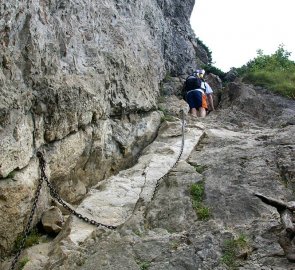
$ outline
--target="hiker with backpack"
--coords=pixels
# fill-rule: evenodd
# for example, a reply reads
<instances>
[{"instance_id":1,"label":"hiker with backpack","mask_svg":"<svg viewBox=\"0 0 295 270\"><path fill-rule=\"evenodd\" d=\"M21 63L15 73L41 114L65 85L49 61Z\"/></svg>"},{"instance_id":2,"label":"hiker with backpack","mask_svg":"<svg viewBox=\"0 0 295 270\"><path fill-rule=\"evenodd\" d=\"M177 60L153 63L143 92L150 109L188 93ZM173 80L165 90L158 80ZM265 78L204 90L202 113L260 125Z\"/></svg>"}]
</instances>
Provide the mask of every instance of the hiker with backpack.
<instances>
[{"instance_id":1,"label":"hiker with backpack","mask_svg":"<svg viewBox=\"0 0 295 270\"><path fill-rule=\"evenodd\" d=\"M189 105L190 109L190 113L194 116L200 117L204 117L207 115L208 105L209 104L210 111L214 111L213 96L213 91L209 84L205 82L204 78L205 70L196 70L192 75L188 76L185 82L184 87L184 98ZM206 102L208 98L208 103Z\"/></svg>"},{"instance_id":2,"label":"hiker with backpack","mask_svg":"<svg viewBox=\"0 0 295 270\"><path fill-rule=\"evenodd\" d=\"M207 111L207 115L210 111L214 111L215 110L214 106L213 97L213 91L209 84L206 82L204 78L205 70L198 70L199 76L202 80L204 83L204 88L206 89L207 103L208 106Z\"/></svg>"}]
</instances>

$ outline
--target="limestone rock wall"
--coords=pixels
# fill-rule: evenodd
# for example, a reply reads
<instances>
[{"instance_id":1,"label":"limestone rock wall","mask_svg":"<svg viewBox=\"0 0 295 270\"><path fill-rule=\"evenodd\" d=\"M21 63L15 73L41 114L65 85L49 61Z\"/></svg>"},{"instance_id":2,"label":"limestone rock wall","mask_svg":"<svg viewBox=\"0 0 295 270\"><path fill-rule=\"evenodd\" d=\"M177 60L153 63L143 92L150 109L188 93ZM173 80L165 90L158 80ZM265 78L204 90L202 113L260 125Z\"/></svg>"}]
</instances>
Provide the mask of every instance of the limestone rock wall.
<instances>
[{"instance_id":1,"label":"limestone rock wall","mask_svg":"<svg viewBox=\"0 0 295 270\"><path fill-rule=\"evenodd\" d=\"M204 269L216 270L227 269L275 270L294 269L293 252L294 248L293 241L284 250L279 242L284 229L277 210L258 199L255 194L259 194L278 199L282 204L294 205L295 149L294 125L295 113L295 100L280 97L260 87L232 82L222 92L219 107L205 118L195 118L185 114L184 122L178 114L180 108L185 109L184 103L175 96L164 97L160 105L164 111L169 109L170 117L163 121L159 129L157 138L142 151L137 163L129 168L100 182L92 188L76 209L80 213L91 219L110 225L119 225L115 230L91 225L73 216L68 218L62 230L54 240L49 243L43 243L25 250L20 258L30 258L23 270L71 269L78 270L151 269L155 270ZM10 264L8 259L0 268L4 270L9 269ZM179 152L183 154L177 164Z\"/></svg>"},{"instance_id":2,"label":"limestone rock wall","mask_svg":"<svg viewBox=\"0 0 295 270\"><path fill-rule=\"evenodd\" d=\"M31 168L39 169L35 156L37 150L42 150L48 163L47 170L48 176L56 185L65 199L74 202L81 199L87 191L88 187L134 162L138 153L154 138L160 123L160 114L153 111L157 108L156 101L159 94L159 84L166 74L181 75L206 59L197 59L193 32L189 24L189 19L195 0L149 0L145 1L111 0L8 0L0 3L0 159L1 216L8 224L14 224L8 233L4 225L0 235L5 235L5 241L1 237L0 246L1 252L6 252L11 246L16 237L22 230L33 192L26 192L29 183L33 183L32 190L37 185L38 173L32 173ZM14 198L13 205L20 205L20 209L8 214L4 207L12 207L10 198ZM46 200L40 203L46 207ZM19 195L16 190L23 190Z\"/></svg>"},{"instance_id":3,"label":"limestone rock wall","mask_svg":"<svg viewBox=\"0 0 295 270\"><path fill-rule=\"evenodd\" d=\"M194 50L187 36L192 35L188 22L191 6L187 15L186 7L194 3L189 0L177 4L167 1L158 2L150 1L141 2L116 1L9 1L1 5L1 34L2 38L1 51L1 93L3 97L1 103L1 123L4 140L0 147L5 151L7 145L14 145L18 142L17 158L9 156L2 162L1 171L2 177L6 177L9 172L18 167L22 168L28 161L28 153L46 143L62 139L71 133L102 118L131 111L148 111L155 108L155 100L158 94L158 85L166 72L183 72L187 61L192 64ZM183 54L187 55L186 59L181 58ZM176 28L178 24L184 26Z\"/></svg>"}]
</instances>

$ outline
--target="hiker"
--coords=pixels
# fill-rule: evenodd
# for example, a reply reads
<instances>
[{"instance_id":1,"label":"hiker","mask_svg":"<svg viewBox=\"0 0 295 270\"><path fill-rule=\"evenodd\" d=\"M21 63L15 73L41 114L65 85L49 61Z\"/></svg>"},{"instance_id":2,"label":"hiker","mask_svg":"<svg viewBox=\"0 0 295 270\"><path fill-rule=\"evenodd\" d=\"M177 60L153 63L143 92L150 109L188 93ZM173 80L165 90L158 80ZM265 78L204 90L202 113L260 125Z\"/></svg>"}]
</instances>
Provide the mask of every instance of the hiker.
<instances>
[{"instance_id":1,"label":"hiker","mask_svg":"<svg viewBox=\"0 0 295 270\"><path fill-rule=\"evenodd\" d=\"M206 82L204 78L205 70L198 70L199 77L203 80L204 84L204 88L206 89L206 93L208 106L207 113L211 112L209 111L213 111L215 110L214 106L213 97L213 91L209 84Z\"/></svg>"},{"instance_id":2,"label":"hiker","mask_svg":"<svg viewBox=\"0 0 295 270\"><path fill-rule=\"evenodd\" d=\"M214 110L213 99L212 92L213 94L212 88L205 81L203 77L205 73L205 70L197 70L186 79L184 86L184 97L189 105L190 109L190 113L194 116L201 117L205 117L208 109L207 98L208 96L208 101L210 108L210 110Z\"/></svg>"}]
</instances>

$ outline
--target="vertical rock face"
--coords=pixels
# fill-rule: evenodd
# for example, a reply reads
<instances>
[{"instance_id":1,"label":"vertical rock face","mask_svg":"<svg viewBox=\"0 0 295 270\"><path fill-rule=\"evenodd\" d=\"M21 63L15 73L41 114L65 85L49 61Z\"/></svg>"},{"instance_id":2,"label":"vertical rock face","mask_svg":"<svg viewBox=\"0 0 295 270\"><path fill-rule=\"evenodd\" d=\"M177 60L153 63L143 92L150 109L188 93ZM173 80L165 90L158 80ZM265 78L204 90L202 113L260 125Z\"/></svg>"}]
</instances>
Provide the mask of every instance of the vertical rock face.
<instances>
[{"instance_id":1,"label":"vertical rock face","mask_svg":"<svg viewBox=\"0 0 295 270\"><path fill-rule=\"evenodd\" d=\"M151 112L156 109L156 100L159 94L159 83L168 73L176 75L184 73L204 60L196 59L196 46L193 33L189 24L189 19L195 0L150 0L146 1L100 0L7 0L0 5L0 153L0 187L5 195L6 186L17 186L19 190L26 190L27 182L36 183L38 176L31 173L31 168L38 168L33 158L37 149L45 151L49 167L48 173L52 181L60 188L63 195L72 202L80 199L91 185L131 163L142 148L153 139L160 122L160 114ZM7 251L17 235L23 228L23 217L29 208L27 206L11 215L7 215L1 211L3 220L15 224L16 228L11 228L11 232L1 232L0 236L5 234L5 242L0 239L1 253ZM16 196L15 205L22 204L23 200L29 201L32 197L32 193ZM5 209L8 200L1 195L1 208Z\"/></svg>"},{"instance_id":2,"label":"vertical rock face","mask_svg":"<svg viewBox=\"0 0 295 270\"><path fill-rule=\"evenodd\" d=\"M195 52L192 42L193 34L189 24L189 17L195 1L131 1L11 1L1 5L1 67L0 72L1 94L1 148L7 156L1 160L0 175L5 178L13 169L24 167L28 162L31 153L43 144L62 139L88 125L113 115L138 111L149 111L156 107L155 100L158 94L158 84L166 73L180 74L195 66ZM11 155L12 150L16 155Z\"/></svg>"}]
</instances>

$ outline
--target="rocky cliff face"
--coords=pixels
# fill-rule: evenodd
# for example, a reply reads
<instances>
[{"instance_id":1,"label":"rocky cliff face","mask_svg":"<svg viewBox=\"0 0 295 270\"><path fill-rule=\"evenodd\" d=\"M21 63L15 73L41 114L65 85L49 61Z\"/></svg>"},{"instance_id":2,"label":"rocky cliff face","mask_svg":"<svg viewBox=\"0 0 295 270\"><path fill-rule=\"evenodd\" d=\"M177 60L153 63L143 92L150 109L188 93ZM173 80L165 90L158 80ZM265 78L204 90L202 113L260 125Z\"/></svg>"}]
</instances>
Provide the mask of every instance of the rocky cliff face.
<instances>
[{"instance_id":1,"label":"rocky cliff face","mask_svg":"<svg viewBox=\"0 0 295 270\"><path fill-rule=\"evenodd\" d=\"M32 0L10 0L1 3L0 10L0 139L0 173L1 205L0 248L2 256L9 251L18 233L22 232L38 177L38 166L35 155L37 150L44 151L48 163L47 172L51 180L58 188L63 197L70 202L77 202L84 196L88 188L103 179L134 163L139 152L154 138L160 123L161 114L156 112L160 81L168 74L179 75L207 60L203 53L200 59L196 58L196 52L200 49L194 41L194 35L189 24L189 19L195 0L160 0L136 1L116 0L112 1L96 0ZM38 209L37 220L45 207L49 204L45 194Z\"/></svg>"},{"instance_id":2,"label":"rocky cliff face","mask_svg":"<svg viewBox=\"0 0 295 270\"><path fill-rule=\"evenodd\" d=\"M92 187L88 193L76 209L80 213L88 218L105 224L118 226L114 229L91 225L72 215L67 220L58 236L52 241L40 244L26 250L22 256L29 259L23 270L59 269L100 270L129 269L177 270L214 269L274 270L294 269L294 262L287 260L284 251L278 242L284 229L278 211L259 200L254 194L259 193L285 202L294 200L295 154L294 148L295 116L295 102L270 93L265 89L234 82L221 92L219 109L203 119L190 117L185 115L184 119L178 114L181 107L187 113L187 106L184 101L174 96L164 97L159 106L168 113L158 132L157 138L143 150L135 165L112 176ZM294 233L292 242L286 247L290 255L294 256ZM3 269L8 269L9 261L2 264Z\"/></svg>"}]
</instances>

